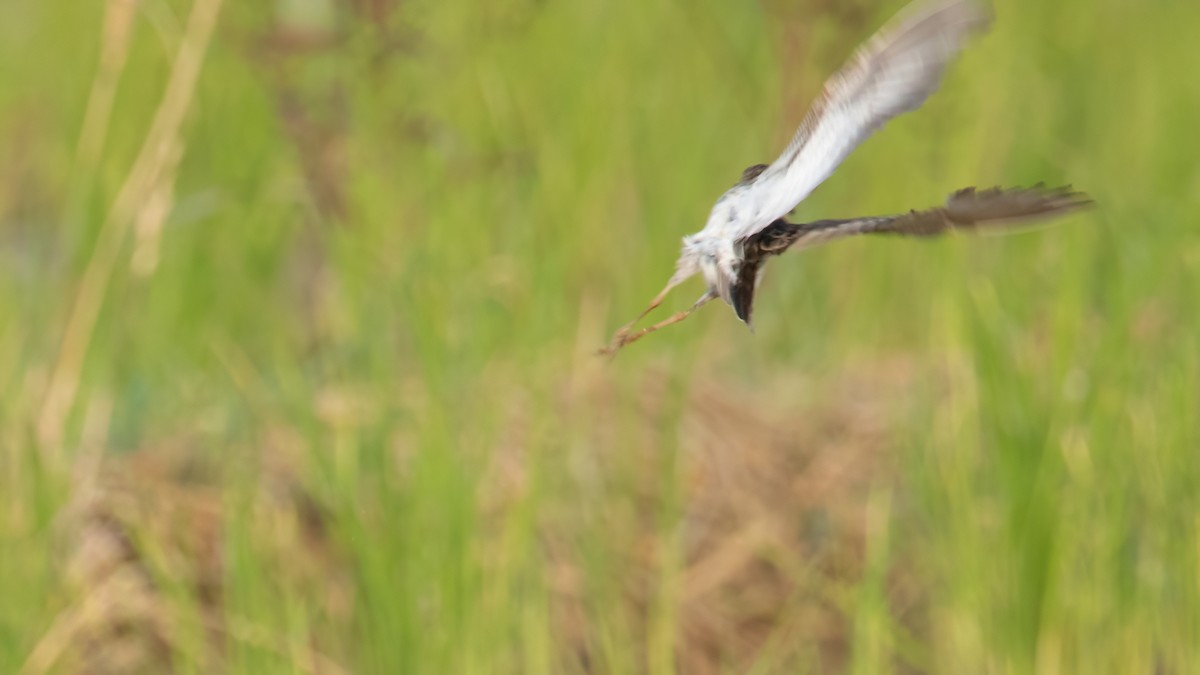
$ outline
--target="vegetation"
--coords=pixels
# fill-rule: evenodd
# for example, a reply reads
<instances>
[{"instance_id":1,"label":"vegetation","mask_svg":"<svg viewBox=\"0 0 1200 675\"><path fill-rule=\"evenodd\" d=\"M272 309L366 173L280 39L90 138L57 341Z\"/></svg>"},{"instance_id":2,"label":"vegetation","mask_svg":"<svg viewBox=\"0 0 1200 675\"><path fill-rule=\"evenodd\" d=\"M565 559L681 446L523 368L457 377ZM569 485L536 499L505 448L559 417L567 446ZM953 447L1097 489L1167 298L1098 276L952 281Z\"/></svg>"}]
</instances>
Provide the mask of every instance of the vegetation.
<instances>
[{"instance_id":1,"label":"vegetation","mask_svg":"<svg viewBox=\"0 0 1200 675\"><path fill-rule=\"evenodd\" d=\"M0 672L404 673L1187 672L1200 660L1200 358L1196 355L1200 277L1200 85L1193 2L997 0L995 29L968 52L924 110L890 124L798 209L798 217L839 217L933 206L959 186L1071 182L1097 199L1097 210L1015 237L853 241L776 260L758 302L754 336L717 305L605 362L592 353L666 281L681 235L700 229L713 201L748 165L774 158L823 80L900 2L794 2L310 0L223 3L219 0L0 2Z\"/></svg>"}]
</instances>

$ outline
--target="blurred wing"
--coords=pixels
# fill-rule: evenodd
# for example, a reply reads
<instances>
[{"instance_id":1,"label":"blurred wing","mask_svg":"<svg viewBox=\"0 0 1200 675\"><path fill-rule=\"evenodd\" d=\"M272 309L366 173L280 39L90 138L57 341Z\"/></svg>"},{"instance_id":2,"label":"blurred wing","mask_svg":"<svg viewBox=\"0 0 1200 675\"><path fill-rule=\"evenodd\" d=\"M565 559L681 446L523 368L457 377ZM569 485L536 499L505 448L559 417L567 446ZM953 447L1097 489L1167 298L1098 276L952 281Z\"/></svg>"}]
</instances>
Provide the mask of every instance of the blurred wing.
<instances>
[{"instance_id":1,"label":"blurred wing","mask_svg":"<svg viewBox=\"0 0 1200 675\"><path fill-rule=\"evenodd\" d=\"M807 247L858 234L888 234L923 237L937 236L951 230L975 231L995 227L1009 227L1033 220L1063 215L1090 205L1091 201L1085 194L1073 191L1068 187L1049 189L1034 187L1009 189L995 188L979 191L974 188L966 188L951 195L943 207L897 215L840 220L829 220L803 224L794 224L778 221L756 235L752 240L765 255L779 254L793 245Z\"/></svg>"},{"instance_id":2,"label":"blurred wing","mask_svg":"<svg viewBox=\"0 0 1200 675\"><path fill-rule=\"evenodd\" d=\"M732 233L735 238L750 236L790 211L829 176L854 148L891 118L919 107L937 88L947 63L960 51L967 36L986 27L990 18L988 12L973 0L950 0L905 11L879 32L829 81L782 155L746 187L746 199L755 205L756 213L739 232Z\"/></svg>"}]
</instances>

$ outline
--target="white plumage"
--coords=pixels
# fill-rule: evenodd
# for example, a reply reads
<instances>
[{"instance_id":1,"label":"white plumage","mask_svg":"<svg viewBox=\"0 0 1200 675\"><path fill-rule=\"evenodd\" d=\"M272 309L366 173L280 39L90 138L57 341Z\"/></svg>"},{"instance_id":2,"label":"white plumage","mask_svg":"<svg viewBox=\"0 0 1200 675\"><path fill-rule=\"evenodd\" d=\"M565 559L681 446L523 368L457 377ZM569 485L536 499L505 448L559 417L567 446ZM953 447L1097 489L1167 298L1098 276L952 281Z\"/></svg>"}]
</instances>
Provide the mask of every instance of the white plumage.
<instances>
[{"instance_id":1,"label":"white plumage","mask_svg":"<svg viewBox=\"0 0 1200 675\"><path fill-rule=\"evenodd\" d=\"M962 48L969 33L986 28L990 18L986 10L971 0L954 0L904 11L860 49L839 72L830 78L785 151L756 178L733 187L717 201L703 230L687 238L677 267L676 284L698 271L704 273L711 290L729 301L724 291L735 275L736 244L790 212L836 169L853 149L893 117L918 108L937 88L947 64ZM710 265L705 258L715 258Z\"/></svg>"},{"instance_id":2,"label":"white plumage","mask_svg":"<svg viewBox=\"0 0 1200 675\"><path fill-rule=\"evenodd\" d=\"M868 41L839 72L829 79L784 152L771 165L750 167L740 181L717 201L703 230L685 238L675 273L666 286L639 317L618 331L606 352L610 353L652 331L678 321L717 296L733 306L739 317L749 323L750 302L761 275L763 257L778 254L803 236L829 238L828 225L861 221L827 221L818 229L792 225L781 219L833 173L850 152L890 119L917 108L937 89L948 62L961 51L969 35L987 28L991 13L975 0L946 0L909 7ZM690 309L631 336L631 327L659 304L672 288L699 272L708 284L705 292ZM1076 199L1067 207L1054 200L1076 195L1069 192L1041 193L1036 190L1001 192L990 202L998 222L1008 210L1019 216L1021 199L1057 206L1038 213L1039 217L1083 204Z\"/></svg>"}]
</instances>

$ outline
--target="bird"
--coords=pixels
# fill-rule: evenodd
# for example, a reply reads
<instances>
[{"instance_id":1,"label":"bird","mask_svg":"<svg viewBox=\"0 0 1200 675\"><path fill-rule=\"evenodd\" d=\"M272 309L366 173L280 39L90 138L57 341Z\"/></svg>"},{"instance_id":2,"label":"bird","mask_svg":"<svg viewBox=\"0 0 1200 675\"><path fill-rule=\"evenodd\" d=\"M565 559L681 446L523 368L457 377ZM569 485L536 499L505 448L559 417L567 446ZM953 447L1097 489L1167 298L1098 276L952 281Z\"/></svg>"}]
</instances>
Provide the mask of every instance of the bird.
<instances>
[{"instance_id":1,"label":"bird","mask_svg":"<svg viewBox=\"0 0 1200 675\"><path fill-rule=\"evenodd\" d=\"M753 298L762 280L766 260L794 247L804 248L858 234L887 234L930 237L953 231L981 230L1065 214L1091 205L1090 197L1069 187L965 188L952 193L941 207L895 215L792 223L784 218L835 170L853 150L895 116L918 109L938 88L946 68L972 36L984 32L993 20L990 11L977 0L945 0L912 3L868 40L825 85L782 154L770 164L757 164L746 169L737 183L717 200L702 231L684 237L674 274L641 314L618 330L601 353L611 355L648 334L681 321L714 299L722 299L752 331ZM634 327L662 303L670 291L698 273L706 283L705 293L688 308L635 333Z\"/></svg>"}]
</instances>

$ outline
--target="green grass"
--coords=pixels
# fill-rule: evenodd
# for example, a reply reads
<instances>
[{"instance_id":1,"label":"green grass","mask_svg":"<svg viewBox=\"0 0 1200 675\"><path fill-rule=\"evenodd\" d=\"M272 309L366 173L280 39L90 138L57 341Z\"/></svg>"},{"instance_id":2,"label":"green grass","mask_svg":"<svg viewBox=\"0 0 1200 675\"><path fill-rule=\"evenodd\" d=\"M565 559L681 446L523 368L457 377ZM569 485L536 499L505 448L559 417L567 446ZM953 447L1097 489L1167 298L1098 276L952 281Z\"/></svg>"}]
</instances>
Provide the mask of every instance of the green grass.
<instances>
[{"instance_id":1,"label":"green grass","mask_svg":"<svg viewBox=\"0 0 1200 675\"><path fill-rule=\"evenodd\" d=\"M669 2L224 2L211 42L187 18L212 0L140 1L121 34L120 3L47 0L0 5L0 672L74 672L116 641L159 640L139 657L143 672L293 672L448 673L680 672L1183 673L1200 661L1200 356L1200 229L1200 144L1194 131L1200 51L1190 45L1200 8L1181 2L999 0L994 31L971 48L927 107L874 137L798 210L799 217L836 217L932 206L959 186L1071 182L1097 199L1097 210L1021 236L928 242L856 240L774 261L758 304L755 336L717 305L606 363L590 355L666 281L681 236L700 228L714 199L749 165L775 156L827 74L901 4ZM124 624L101 591L112 572L86 541L120 532L150 600ZM189 43L204 59L193 88L177 70ZM137 163L163 169L119 204ZM111 115L103 115L106 66L112 83Z\"/></svg>"}]
</instances>

